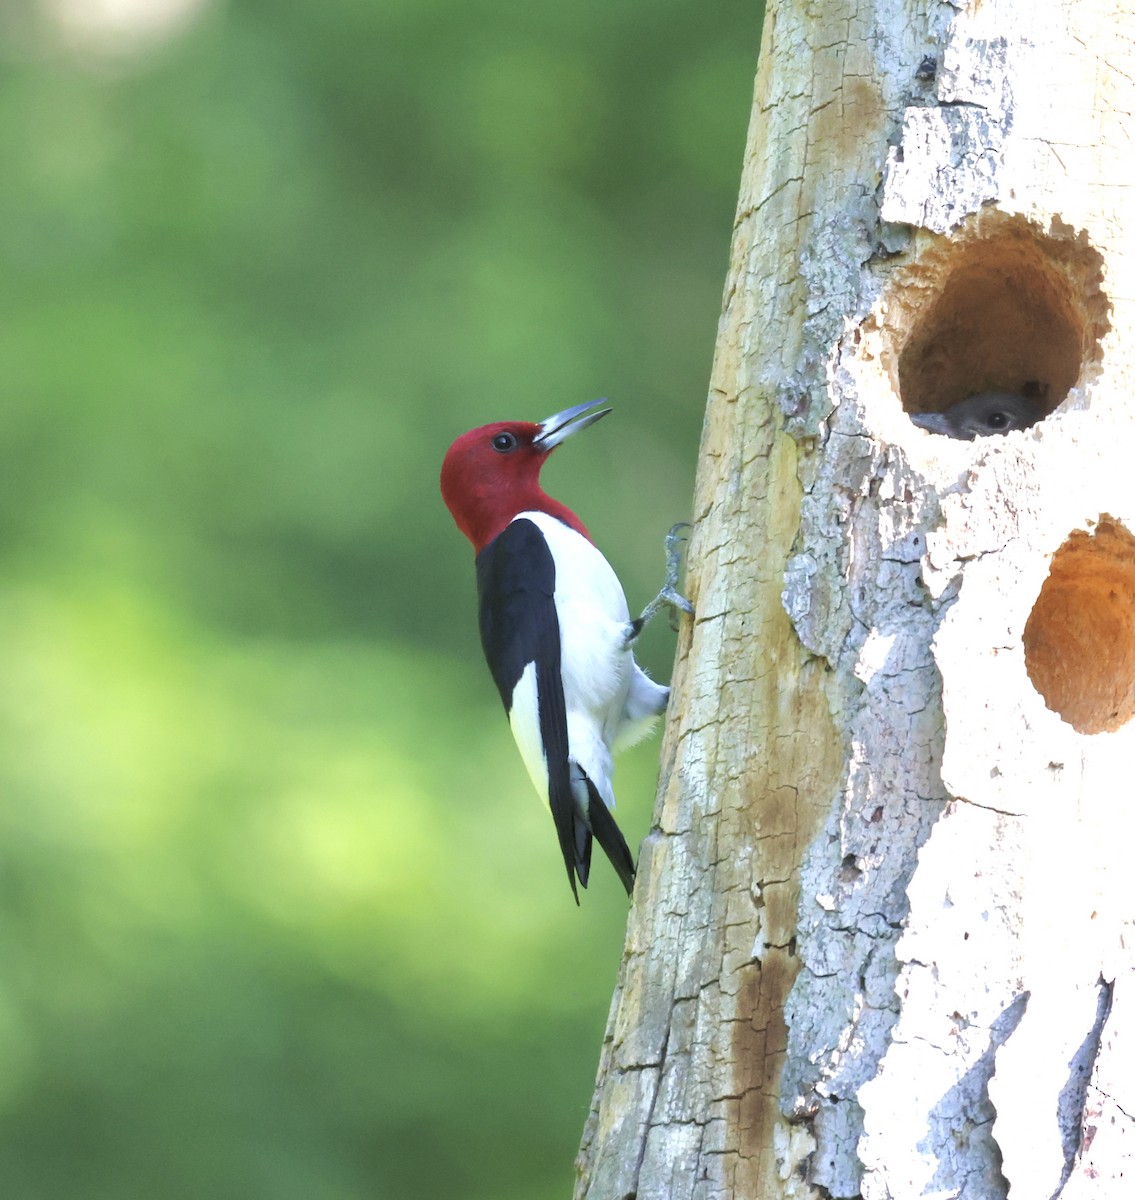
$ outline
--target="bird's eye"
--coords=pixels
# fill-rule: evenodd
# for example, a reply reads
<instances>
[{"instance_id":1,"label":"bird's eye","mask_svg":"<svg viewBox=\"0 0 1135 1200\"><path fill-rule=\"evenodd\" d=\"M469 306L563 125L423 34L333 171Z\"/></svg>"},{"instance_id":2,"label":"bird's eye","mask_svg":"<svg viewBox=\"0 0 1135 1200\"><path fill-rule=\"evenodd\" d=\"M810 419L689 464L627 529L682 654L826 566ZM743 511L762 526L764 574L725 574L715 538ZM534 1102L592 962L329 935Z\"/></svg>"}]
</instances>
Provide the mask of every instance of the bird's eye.
<instances>
[{"instance_id":1,"label":"bird's eye","mask_svg":"<svg viewBox=\"0 0 1135 1200\"><path fill-rule=\"evenodd\" d=\"M988 414L987 422L990 428L997 429L1002 429L1009 425L1009 417L1007 413L999 411Z\"/></svg>"},{"instance_id":2,"label":"bird's eye","mask_svg":"<svg viewBox=\"0 0 1135 1200\"><path fill-rule=\"evenodd\" d=\"M492 444L495 451L502 453L506 453L511 451L516 448L518 441L515 435L509 432L503 432L493 437Z\"/></svg>"}]
</instances>

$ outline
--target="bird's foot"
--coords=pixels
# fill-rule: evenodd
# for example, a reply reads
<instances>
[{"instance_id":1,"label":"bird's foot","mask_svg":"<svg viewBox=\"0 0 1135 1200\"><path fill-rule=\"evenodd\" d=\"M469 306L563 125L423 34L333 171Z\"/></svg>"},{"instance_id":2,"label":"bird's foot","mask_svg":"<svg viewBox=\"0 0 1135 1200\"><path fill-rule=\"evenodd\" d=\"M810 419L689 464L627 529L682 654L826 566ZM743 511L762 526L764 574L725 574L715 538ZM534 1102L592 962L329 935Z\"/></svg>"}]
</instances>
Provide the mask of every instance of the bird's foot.
<instances>
[{"instance_id":1,"label":"bird's foot","mask_svg":"<svg viewBox=\"0 0 1135 1200\"><path fill-rule=\"evenodd\" d=\"M677 590L681 569L682 552L688 536L684 531L690 528L689 522L680 522L672 527L665 539L667 558L667 574L663 587L637 618L630 623L626 644L629 648L662 607L669 607L671 615L671 629L677 630L677 610L693 616L695 611L692 603Z\"/></svg>"}]
</instances>

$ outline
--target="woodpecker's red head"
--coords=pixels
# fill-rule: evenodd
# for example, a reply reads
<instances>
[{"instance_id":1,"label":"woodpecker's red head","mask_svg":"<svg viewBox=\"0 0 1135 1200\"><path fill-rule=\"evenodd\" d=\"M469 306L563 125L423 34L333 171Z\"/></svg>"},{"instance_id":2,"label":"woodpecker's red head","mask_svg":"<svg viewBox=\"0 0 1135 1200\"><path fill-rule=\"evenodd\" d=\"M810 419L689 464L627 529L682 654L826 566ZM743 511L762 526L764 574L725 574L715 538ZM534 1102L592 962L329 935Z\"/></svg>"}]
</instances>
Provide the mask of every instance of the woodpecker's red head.
<instances>
[{"instance_id":1,"label":"woodpecker's red head","mask_svg":"<svg viewBox=\"0 0 1135 1200\"><path fill-rule=\"evenodd\" d=\"M565 440L610 413L609 407L592 413L603 399L577 405L554 415L537 424L522 422L498 422L480 427L463 434L450 446L443 463L440 479L442 496L460 530L469 538L477 552L494 539L521 511L541 511L557 517L587 537L587 531L577 517L566 507L545 494L539 483L539 471L551 451Z\"/></svg>"}]
</instances>

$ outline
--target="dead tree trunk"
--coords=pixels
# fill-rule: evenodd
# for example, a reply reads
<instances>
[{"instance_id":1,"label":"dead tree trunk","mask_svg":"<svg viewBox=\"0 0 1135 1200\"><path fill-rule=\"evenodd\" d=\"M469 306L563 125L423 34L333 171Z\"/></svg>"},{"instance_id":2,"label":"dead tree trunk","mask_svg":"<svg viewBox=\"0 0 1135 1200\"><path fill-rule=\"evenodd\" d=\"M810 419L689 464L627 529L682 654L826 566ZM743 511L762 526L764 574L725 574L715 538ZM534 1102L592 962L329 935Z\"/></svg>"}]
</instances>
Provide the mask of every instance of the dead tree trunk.
<instances>
[{"instance_id":1,"label":"dead tree trunk","mask_svg":"<svg viewBox=\"0 0 1135 1200\"><path fill-rule=\"evenodd\" d=\"M1132 812L1135 693L1135 209L1135 13L1131 4L1054 0L770 2L700 463L688 581L699 615L680 646L654 830L647 839L593 1105L580 1154L577 1196L589 1200L832 1197L1121 1197L1135 1187L1128 1151L1135 1135ZM1044 417L1029 430L965 441L923 431L910 418L991 389L1028 395Z\"/></svg>"}]
</instances>

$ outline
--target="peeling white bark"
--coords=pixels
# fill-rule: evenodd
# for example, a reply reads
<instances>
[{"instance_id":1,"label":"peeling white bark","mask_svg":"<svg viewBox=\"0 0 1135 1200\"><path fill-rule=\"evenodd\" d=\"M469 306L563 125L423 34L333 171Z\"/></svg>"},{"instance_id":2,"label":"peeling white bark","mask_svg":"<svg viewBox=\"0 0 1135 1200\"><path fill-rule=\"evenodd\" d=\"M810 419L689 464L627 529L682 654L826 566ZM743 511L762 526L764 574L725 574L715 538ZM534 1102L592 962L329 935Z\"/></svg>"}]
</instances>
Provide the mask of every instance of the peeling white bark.
<instances>
[{"instance_id":1,"label":"peeling white bark","mask_svg":"<svg viewBox=\"0 0 1135 1200\"><path fill-rule=\"evenodd\" d=\"M701 458L689 584L699 615L680 646L655 827L644 848L626 948L581 1157L577 1196L597 1200L953 1197L971 1200L1119 1197L1131 1189L1135 1096L1131 778L1135 760L1135 226L1126 200L1135 181L1132 6L1067 0L807 4L770 3ZM1035 387L1050 415L1027 431L965 443L921 431L908 419L982 390Z\"/></svg>"}]
</instances>

